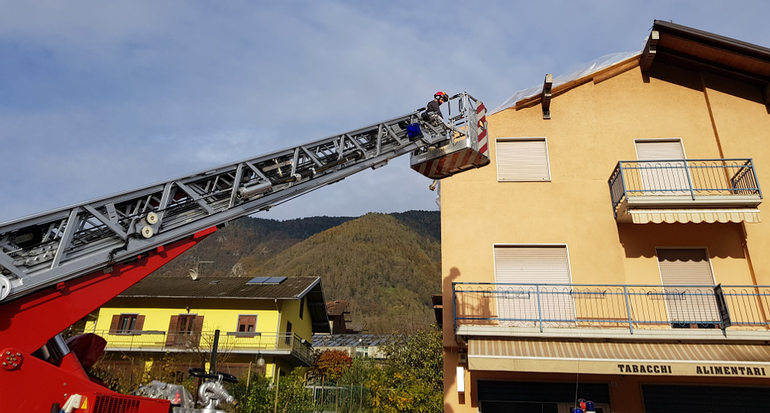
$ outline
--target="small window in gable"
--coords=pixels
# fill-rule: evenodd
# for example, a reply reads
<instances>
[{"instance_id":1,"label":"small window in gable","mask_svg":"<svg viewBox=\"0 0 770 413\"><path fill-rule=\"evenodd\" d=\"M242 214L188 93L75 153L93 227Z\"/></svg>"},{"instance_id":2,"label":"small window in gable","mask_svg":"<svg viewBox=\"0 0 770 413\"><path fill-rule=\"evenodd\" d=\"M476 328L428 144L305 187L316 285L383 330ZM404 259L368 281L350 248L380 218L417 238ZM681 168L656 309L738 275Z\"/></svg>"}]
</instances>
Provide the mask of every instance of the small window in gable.
<instances>
[{"instance_id":1,"label":"small window in gable","mask_svg":"<svg viewBox=\"0 0 770 413\"><path fill-rule=\"evenodd\" d=\"M496 140L496 157L498 177L498 181L551 181L547 143L545 136L537 138L501 138Z\"/></svg>"}]
</instances>

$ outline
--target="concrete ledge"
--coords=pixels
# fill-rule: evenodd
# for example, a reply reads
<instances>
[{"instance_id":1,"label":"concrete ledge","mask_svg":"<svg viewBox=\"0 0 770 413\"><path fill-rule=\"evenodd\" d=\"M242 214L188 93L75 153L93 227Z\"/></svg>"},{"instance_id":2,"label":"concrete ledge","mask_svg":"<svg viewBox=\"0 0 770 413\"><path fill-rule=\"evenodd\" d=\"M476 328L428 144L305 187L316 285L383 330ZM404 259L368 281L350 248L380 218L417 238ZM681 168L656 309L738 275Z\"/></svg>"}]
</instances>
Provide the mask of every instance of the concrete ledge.
<instances>
[{"instance_id":1,"label":"concrete ledge","mask_svg":"<svg viewBox=\"0 0 770 413\"><path fill-rule=\"evenodd\" d=\"M509 338L574 339L643 341L697 341L720 342L739 341L766 342L770 345L770 330L727 330L725 334L719 329L634 329L632 334L628 328L564 328L544 327L543 332L537 327L473 326L458 326L455 333L458 339L489 337Z\"/></svg>"}]
</instances>

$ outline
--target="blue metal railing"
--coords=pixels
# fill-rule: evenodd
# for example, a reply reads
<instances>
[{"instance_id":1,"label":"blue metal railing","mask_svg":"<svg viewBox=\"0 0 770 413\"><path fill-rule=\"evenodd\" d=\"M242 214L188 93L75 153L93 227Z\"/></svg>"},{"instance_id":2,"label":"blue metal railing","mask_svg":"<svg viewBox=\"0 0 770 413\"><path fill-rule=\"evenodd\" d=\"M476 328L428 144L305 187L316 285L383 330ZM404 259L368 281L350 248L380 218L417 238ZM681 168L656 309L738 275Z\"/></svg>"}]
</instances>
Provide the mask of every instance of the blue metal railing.
<instances>
[{"instance_id":1,"label":"blue metal railing","mask_svg":"<svg viewBox=\"0 0 770 413\"><path fill-rule=\"evenodd\" d=\"M617 216L618 206L623 200L633 196L690 196L694 201L696 197L709 196L754 195L762 196L752 159L748 158L738 159L693 159L634 161L619 161L608 182L611 194L613 210Z\"/></svg>"},{"instance_id":2,"label":"blue metal railing","mask_svg":"<svg viewBox=\"0 0 770 413\"><path fill-rule=\"evenodd\" d=\"M627 328L633 335L634 329L687 328L718 328L725 329L733 327L770 329L770 286L736 285L723 286L701 285L541 284L456 282L452 284L454 326L473 325L488 325L522 327L538 327L542 333L544 327L561 328Z\"/></svg>"}]
</instances>

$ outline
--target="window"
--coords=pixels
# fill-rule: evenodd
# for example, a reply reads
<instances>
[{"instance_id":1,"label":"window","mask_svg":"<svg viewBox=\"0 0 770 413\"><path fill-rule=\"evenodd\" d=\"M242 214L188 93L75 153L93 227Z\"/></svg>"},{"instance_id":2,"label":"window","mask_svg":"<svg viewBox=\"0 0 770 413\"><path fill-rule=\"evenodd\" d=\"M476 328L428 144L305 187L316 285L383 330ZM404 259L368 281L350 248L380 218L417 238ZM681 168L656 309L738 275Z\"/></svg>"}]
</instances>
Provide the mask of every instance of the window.
<instances>
[{"instance_id":1,"label":"window","mask_svg":"<svg viewBox=\"0 0 770 413\"><path fill-rule=\"evenodd\" d=\"M195 314L181 314L171 316L166 343L167 346L178 346L197 345L200 341L201 334L203 329L204 316Z\"/></svg>"},{"instance_id":2,"label":"window","mask_svg":"<svg viewBox=\"0 0 770 413\"><path fill-rule=\"evenodd\" d=\"M368 357L368 347L366 346L357 346L356 349L355 353L355 357L360 358L364 358Z\"/></svg>"},{"instance_id":3,"label":"window","mask_svg":"<svg viewBox=\"0 0 770 413\"><path fill-rule=\"evenodd\" d=\"M561 325L566 322L571 324L575 317L574 304L571 293L571 281L567 245L494 245L495 278L497 283L521 283L525 285L498 285L496 295L499 318L502 325L527 326L538 325L540 318L549 325ZM547 286L532 284L561 284Z\"/></svg>"},{"instance_id":4,"label":"window","mask_svg":"<svg viewBox=\"0 0 770 413\"><path fill-rule=\"evenodd\" d=\"M237 332L255 332L256 330L257 315L239 315L238 319L238 323Z\"/></svg>"},{"instance_id":5,"label":"window","mask_svg":"<svg viewBox=\"0 0 770 413\"><path fill-rule=\"evenodd\" d=\"M292 332L292 323L287 321L286 334L285 343L286 345L290 345L291 344Z\"/></svg>"},{"instance_id":6,"label":"window","mask_svg":"<svg viewBox=\"0 0 770 413\"><path fill-rule=\"evenodd\" d=\"M196 315L179 315L178 322L176 332L179 335L192 335L195 331L195 323Z\"/></svg>"},{"instance_id":7,"label":"window","mask_svg":"<svg viewBox=\"0 0 770 413\"><path fill-rule=\"evenodd\" d=\"M110 334L138 334L142 331L145 316L137 314L119 314L113 316L110 328Z\"/></svg>"},{"instance_id":8,"label":"window","mask_svg":"<svg viewBox=\"0 0 770 413\"><path fill-rule=\"evenodd\" d=\"M132 315L121 315L119 323L118 333L128 333L135 330L137 318L136 314Z\"/></svg>"},{"instance_id":9,"label":"window","mask_svg":"<svg viewBox=\"0 0 770 413\"><path fill-rule=\"evenodd\" d=\"M666 162L643 162L639 164L641 179L645 195L682 195L690 193L690 186L685 162L677 162L671 160L685 159L684 149L680 139L646 140L635 140L638 161L668 161Z\"/></svg>"},{"instance_id":10,"label":"window","mask_svg":"<svg viewBox=\"0 0 770 413\"><path fill-rule=\"evenodd\" d=\"M714 328L721 320L716 302L713 287L692 287L697 286L714 286L714 280L706 249L701 248L685 249L669 249L659 248L657 251L659 268L664 289L664 295L670 321L673 328Z\"/></svg>"},{"instance_id":11,"label":"window","mask_svg":"<svg viewBox=\"0 0 770 413\"><path fill-rule=\"evenodd\" d=\"M305 303L305 297L302 297L300 303L299 314L299 318L302 319L303 319Z\"/></svg>"},{"instance_id":12,"label":"window","mask_svg":"<svg viewBox=\"0 0 770 413\"><path fill-rule=\"evenodd\" d=\"M508 138L496 140L496 157L498 176L498 181L551 181L546 138L542 137L540 138Z\"/></svg>"}]
</instances>

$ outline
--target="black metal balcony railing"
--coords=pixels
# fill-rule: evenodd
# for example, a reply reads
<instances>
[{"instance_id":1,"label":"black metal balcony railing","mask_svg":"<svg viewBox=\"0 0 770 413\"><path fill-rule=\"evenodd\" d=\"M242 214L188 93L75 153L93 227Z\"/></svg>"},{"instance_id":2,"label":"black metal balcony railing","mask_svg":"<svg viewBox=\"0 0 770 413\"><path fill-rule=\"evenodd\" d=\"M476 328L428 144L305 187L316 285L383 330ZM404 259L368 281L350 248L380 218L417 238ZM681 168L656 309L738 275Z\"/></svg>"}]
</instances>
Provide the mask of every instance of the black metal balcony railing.
<instances>
[{"instance_id":1,"label":"black metal balcony railing","mask_svg":"<svg viewBox=\"0 0 770 413\"><path fill-rule=\"evenodd\" d=\"M633 197L674 196L689 197L694 201L699 198L718 197L731 197L751 195L762 197L752 159L681 159L679 160L630 161L619 161L608 182L612 200L613 210L617 216L619 206L623 201Z\"/></svg>"},{"instance_id":2,"label":"black metal balcony railing","mask_svg":"<svg viewBox=\"0 0 770 413\"><path fill-rule=\"evenodd\" d=\"M108 331L95 331L96 334L107 340L107 350L137 351L141 350L154 351L211 351L214 341L215 331L205 331L200 333L186 334L175 333L170 340L166 331ZM260 353L267 354L289 354L301 360L309 365L312 361L312 349L310 343L293 333L262 333L224 332L219 335L218 352Z\"/></svg>"},{"instance_id":3,"label":"black metal balcony railing","mask_svg":"<svg viewBox=\"0 0 770 413\"><path fill-rule=\"evenodd\" d=\"M539 327L542 333L544 327L563 328L624 328L633 333L634 329L688 328L717 328L770 329L770 286L655 285L539 284L478 283L453 283L453 307L455 328L466 326Z\"/></svg>"}]
</instances>

